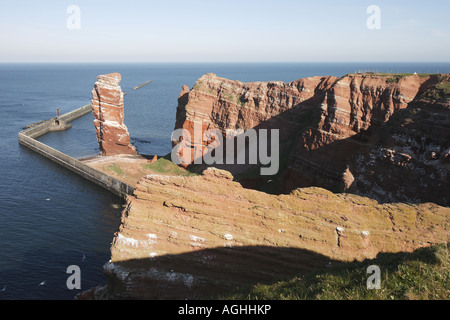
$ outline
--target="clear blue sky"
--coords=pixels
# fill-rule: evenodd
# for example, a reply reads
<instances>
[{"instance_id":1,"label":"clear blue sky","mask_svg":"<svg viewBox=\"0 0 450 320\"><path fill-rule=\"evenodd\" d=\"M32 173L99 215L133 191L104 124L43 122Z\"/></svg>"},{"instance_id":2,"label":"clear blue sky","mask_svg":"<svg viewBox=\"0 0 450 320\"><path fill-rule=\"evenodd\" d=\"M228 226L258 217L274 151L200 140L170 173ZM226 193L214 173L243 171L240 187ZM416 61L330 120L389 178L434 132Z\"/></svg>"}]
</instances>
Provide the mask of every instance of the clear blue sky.
<instances>
[{"instance_id":1,"label":"clear blue sky","mask_svg":"<svg viewBox=\"0 0 450 320\"><path fill-rule=\"evenodd\" d=\"M0 62L242 62L377 61L417 61L450 62L450 1L356 0L350 1L252 0L182 0L149 1L139 0L118 1L92 0L48 1L25 0L5 1L0 1ZM377 4L381 10L381 30L369 30L365 23L371 14L366 13L368 5ZM66 11L71 4L80 7L81 30L69 30L66 23L70 15Z\"/></svg>"}]
</instances>

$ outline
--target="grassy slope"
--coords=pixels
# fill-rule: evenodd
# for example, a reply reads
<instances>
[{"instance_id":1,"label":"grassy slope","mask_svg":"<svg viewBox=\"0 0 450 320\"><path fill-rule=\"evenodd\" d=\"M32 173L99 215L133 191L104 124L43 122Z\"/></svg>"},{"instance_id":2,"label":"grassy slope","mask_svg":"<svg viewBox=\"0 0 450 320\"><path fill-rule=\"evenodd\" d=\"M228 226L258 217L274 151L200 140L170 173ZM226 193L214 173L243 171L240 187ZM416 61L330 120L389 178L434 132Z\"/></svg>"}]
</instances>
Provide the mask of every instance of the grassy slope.
<instances>
[{"instance_id":1,"label":"grassy slope","mask_svg":"<svg viewBox=\"0 0 450 320\"><path fill-rule=\"evenodd\" d=\"M368 260L361 263L355 262L327 268L287 282L281 282L270 285L259 285L246 292L240 292L230 296L222 297L220 299L296 300L300 299L305 300L401 300L409 299L428 300L448 300L450 296L450 287L449 250L447 244L438 246L420 249L412 253L380 254L375 260ZM381 290L367 290L367 280L370 275L366 273L370 265L376 265L380 267L382 275Z\"/></svg>"},{"instance_id":2,"label":"grassy slope","mask_svg":"<svg viewBox=\"0 0 450 320\"><path fill-rule=\"evenodd\" d=\"M153 173L162 174L172 175L187 176L192 176L197 174L181 168L171 161L170 161L168 156L167 156L163 158L160 158L159 160L152 164L147 164L143 165L144 170L149 170L153 172Z\"/></svg>"}]
</instances>

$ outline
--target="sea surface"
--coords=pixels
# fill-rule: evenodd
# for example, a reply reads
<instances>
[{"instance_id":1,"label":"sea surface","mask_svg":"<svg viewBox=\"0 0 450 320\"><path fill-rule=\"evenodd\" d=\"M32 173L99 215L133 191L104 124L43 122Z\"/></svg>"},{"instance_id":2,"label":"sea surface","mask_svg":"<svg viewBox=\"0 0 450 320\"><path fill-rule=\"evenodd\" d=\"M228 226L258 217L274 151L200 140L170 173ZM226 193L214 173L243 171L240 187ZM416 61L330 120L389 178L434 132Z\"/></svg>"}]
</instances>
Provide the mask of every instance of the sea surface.
<instances>
[{"instance_id":1,"label":"sea surface","mask_svg":"<svg viewBox=\"0 0 450 320\"><path fill-rule=\"evenodd\" d=\"M309 76L326 75L342 76L355 71L439 73L450 73L450 63L287 63L283 64L0 64L0 300L72 300L80 290L69 290L65 284L69 276L66 269L74 264L81 269L81 291L105 283L102 267L110 259L110 245L119 226L123 201L107 191L19 145L17 134L26 125L54 117L58 108L65 113L90 103L91 94L97 75L115 72L122 73L121 87L127 94L125 98L125 122L129 130L132 141L141 154L164 155L171 151L170 139L175 122L177 99L183 85L193 86L198 78L207 73L245 82L258 81L291 81ZM92 116L89 114L72 122L73 128L65 132L49 133L39 139L45 143L74 157L87 157L99 153ZM136 91L131 88L152 79L150 84Z\"/></svg>"}]
</instances>

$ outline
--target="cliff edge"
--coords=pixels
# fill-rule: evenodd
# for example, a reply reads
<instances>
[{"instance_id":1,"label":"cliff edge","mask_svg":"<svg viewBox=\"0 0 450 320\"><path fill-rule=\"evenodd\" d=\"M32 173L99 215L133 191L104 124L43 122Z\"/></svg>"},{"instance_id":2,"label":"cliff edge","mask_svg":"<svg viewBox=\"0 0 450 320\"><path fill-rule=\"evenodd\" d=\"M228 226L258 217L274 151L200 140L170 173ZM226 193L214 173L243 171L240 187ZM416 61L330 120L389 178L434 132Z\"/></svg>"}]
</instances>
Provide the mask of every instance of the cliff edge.
<instances>
[{"instance_id":1,"label":"cliff edge","mask_svg":"<svg viewBox=\"0 0 450 320\"><path fill-rule=\"evenodd\" d=\"M304 274L331 264L376 257L379 252L404 252L448 241L448 221L450 209L433 204L412 205L397 203L383 205L373 200L350 194L337 195L320 188L297 189L288 195L269 195L259 191L246 189L233 180L233 176L228 172L209 167L202 175L185 177L179 176L150 175L140 181L123 214L121 227L114 239L111 249L111 259L104 268L108 281L107 285L95 289L89 293L91 299L185 299L208 298L260 283L270 283Z\"/></svg>"},{"instance_id":2,"label":"cliff edge","mask_svg":"<svg viewBox=\"0 0 450 320\"><path fill-rule=\"evenodd\" d=\"M371 197L382 202L432 202L449 206L450 177L448 173L450 169L450 74L427 75L421 74L349 74L340 78L334 77L313 77L286 83L277 81L246 83L221 78L213 74L206 74L198 80L193 88L183 86L179 99L175 129L185 129L193 135L195 123L201 123L203 132L209 129L218 129L225 135L226 129L280 129L280 171L276 176L264 178L254 173L254 168L238 166L217 166L233 173L244 186L276 194L290 192L299 187L319 186L335 192L348 192ZM211 140L204 139L200 142L206 151ZM199 143L193 140L190 147L195 148ZM195 157L193 152L189 160L193 162ZM181 141L175 140L172 144L176 145Z\"/></svg>"}]
</instances>

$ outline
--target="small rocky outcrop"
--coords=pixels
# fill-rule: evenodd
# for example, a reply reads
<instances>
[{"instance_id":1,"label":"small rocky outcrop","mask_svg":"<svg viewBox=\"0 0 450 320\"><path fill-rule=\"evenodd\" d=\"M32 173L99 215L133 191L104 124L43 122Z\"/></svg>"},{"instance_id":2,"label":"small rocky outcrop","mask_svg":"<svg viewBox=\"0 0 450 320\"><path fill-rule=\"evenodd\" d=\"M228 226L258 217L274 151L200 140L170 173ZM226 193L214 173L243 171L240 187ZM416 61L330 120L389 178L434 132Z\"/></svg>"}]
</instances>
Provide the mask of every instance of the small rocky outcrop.
<instances>
[{"instance_id":1,"label":"small rocky outcrop","mask_svg":"<svg viewBox=\"0 0 450 320\"><path fill-rule=\"evenodd\" d=\"M92 92L93 97L91 106L95 118L94 123L97 135L97 139L99 143L100 153L103 156L109 156L123 154L137 155L136 148L130 142L130 138L128 130L124 122L124 95L119 85L121 80L121 75L118 73L111 74L103 75L98 76L97 81Z\"/></svg>"},{"instance_id":2,"label":"small rocky outcrop","mask_svg":"<svg viewBox=\"0 0 450 320\"><path fill-rule=\"evenodd\" d=\"M128 197L128 204L122 216L122 223L111 247L111 260L103 267L109 283L92 290L84 296L90 299L185 299L208 298L259 283L272 283L278 280L289 279L323 267L341 262L374 258L379 252L409 252L421 247L448 241L448 221L450 209L431 204L414 205L400 204L380 204L376 201L350 194L336 195L324 189L316 188L297 189L288 195L271 195L242 187L229 172L210 168L201 175L188 177L176 176L149 175L137 184L134 196Z\"/></svg>"}]
</instances>

